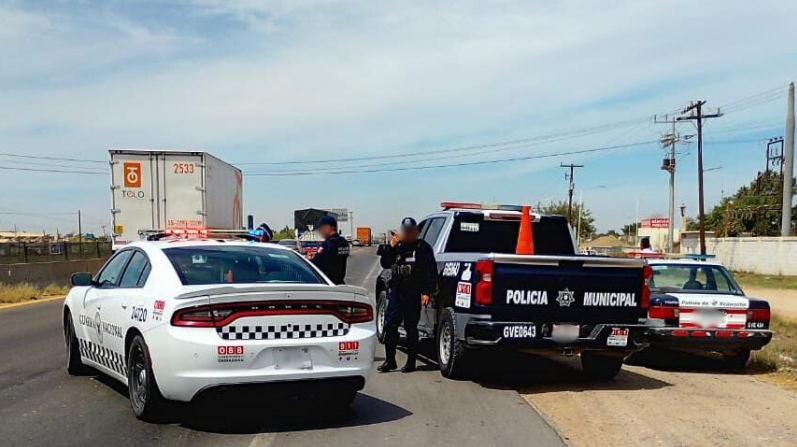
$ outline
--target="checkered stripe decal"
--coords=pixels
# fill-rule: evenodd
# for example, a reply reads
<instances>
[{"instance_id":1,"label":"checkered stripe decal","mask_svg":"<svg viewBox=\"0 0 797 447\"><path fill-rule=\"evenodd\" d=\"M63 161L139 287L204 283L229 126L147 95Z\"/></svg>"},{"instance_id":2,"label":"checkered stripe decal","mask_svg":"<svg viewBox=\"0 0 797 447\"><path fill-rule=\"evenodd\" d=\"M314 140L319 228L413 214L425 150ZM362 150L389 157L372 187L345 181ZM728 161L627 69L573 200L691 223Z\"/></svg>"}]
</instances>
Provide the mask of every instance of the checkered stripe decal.
<instances>
[{"instance_id":1,"label":"checkered stripe decal","mask_svg":"<svg viewBox=\"0 0 797 447\"><path fill-rule=\"evenodd\" d=\"M351 325L341 323L305 324L265 325L230 325L216 329L220 337L225 340L263 340L286 339L298 339L309 338L342 336L348 334Z\"/></svg>"},{"instance_id":2,"label":"checkered stripe decal","mask_svg":"<svg viewBox=\"0 0 797 447\"><path fill-rule=\"evenodd\" d=\"M127 370L124 357L121 355L105 347L83 339L78 339L79 343L79 348L82 356L108 368L126 377L127 375Z\"/></svg>"}]
</instances>

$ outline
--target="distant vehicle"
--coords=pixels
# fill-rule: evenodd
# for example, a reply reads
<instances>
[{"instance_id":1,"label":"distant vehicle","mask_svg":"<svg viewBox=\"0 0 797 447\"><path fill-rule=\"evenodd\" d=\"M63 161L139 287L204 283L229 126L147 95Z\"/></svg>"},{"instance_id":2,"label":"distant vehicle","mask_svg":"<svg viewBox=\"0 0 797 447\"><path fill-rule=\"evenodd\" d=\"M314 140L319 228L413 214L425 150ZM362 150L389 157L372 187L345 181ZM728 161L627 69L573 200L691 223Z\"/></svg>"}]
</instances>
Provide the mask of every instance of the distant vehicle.
<instances>
[{"instance_id":1,"label":"distant vehicle","mask_svg":"<svg viewBox=\"0 0 797 447\"><path fill-rule=\"evenodd\" d=\"M356 239L360 241L362 245L369 246L371 245L372 237L372 231L370 227L357 227L356 232Z\"/></svg>"},{"instance_id":2,"label":"distant vehicle","mask_svg":"<svg viewBox=\"0 0 797 447\"><path fill-rule=\"evenodd\" d=\"M692 260L668 260L652 259L648 262L654 274L650 282L652 293L651 305L648 311L648 327L646 334L651 346L697 352L716 352L722 354L728 367L741 368L748 362L751 350L758 350L770 342L773 333L769 330L770 318L770 307L767 301L746 296L729 271L722 264Z\"/></svg>"},{"instance_id":3,"label":"distant vehicle","mask_svg":"<svg viewBox=\"0 0 797 447\"><path fill-rule=\"evenodd\" d=\"M650 270L641 260L630 259L590 258L577 255L570 227L564 217L534 214L532 226L536 255L515 255L521 220L521 207L509 205L491 207L468 203L442 203L443 210L426 217L420 223L420 237L432 246L438 265L438 292L429 307L423 309L419 324L420 334L436 339L439 364L442 374L447 377L462 377L468 374L470 352L477 349L516 350L568 354L580 353L583 370L592 378L607 379L617 375L627 354L645 347L640 339L644 328L639 322L648 306L649 290L646 283ZM391 270L384 270L377 279L377 328L380 340L384 340L385 318L391 278Z\"/></svg>"},{"instance_id":4,"label":"distant vehicle","mask_svg":"<svg viewBox=\"0 0 797 447\"><path fill-rule=\"evenodd\" d=\"M117 251L94 278L87 272L72 275L73 286L64 303L63 317L68 373L78 375L93 367L127 386L133 411L139 419L154 421L163 416L168 400L188 402L200 396L238 392L255 399L280 400L275 396L309 396L333 407L346 407L364 386L373 363L376 340L372 300L364 288L334 285L310 261L279 245L215 240L173 240L135 242Z\"/></svg>"},{"instance_id":5,"label":"distant vehicle","mask_svg":"<svg viewBox=\"0 0 797 447\"><path fill-rule=\"evenodd\" d=\"M156 151L142 150L110 150L113 233L112 248L116 250L132 242L143 239L142 232L159 229L242 229L242 174L239 169L203 152Z\"/></svg>"},{"instance_id":6,"label":"distant vehicle","mask_svg":"<svg viewBox=\"0 0 797 447\"><path fill-rule=\"evenodd\" d=\"M298 240L296 239L283 239L277 242L277 244L281 246L289 248L297 252L301 252L301 246Z\"/></svg>"},{"instance_id":7,"label":"distant vehicle","mask_svg":"<svg viewBox=\"0 0 797 447\"><path fill-rule=\"evenodd\" d=\"M355 239L351 241L351 245L355 247L361 247L364 245L359 239Z\"/></svg>"},{"instance_id":8,"label":"distant vehicle","mask_svg":"<svg viewBox=\"0 0 797 447\"><path fill-rule=\"evenodd\" d=\"M598 252L592 249L585 249L580 252L580 254L587 256L597 256L598 254Z\"/></svg>"}]
</instances>

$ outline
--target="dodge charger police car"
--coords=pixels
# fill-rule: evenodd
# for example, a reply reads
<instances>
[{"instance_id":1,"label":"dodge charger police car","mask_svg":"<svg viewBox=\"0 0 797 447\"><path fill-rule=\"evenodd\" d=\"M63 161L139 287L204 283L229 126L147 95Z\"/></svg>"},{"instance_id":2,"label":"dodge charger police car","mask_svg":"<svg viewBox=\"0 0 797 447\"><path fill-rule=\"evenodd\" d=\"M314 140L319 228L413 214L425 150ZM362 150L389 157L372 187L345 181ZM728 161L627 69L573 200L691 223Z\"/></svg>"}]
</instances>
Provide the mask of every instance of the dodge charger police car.
<instances>
[{"instance_id":1,"label":"dodge charger police car","mask_svg":"<svg viewBox=\"0 0 797 447\"><path fill-rule=\"evenodd\" d=\"M650 285L653 294L648 312L650 329L645 330L651 346L698 352L716 352L722 354L728 367L733 368L743 367L749 359L751 350L760 349L771 341L772 333L769 329L770 309L768 302L746 296L729 271L717 263L685 259L681 260L648 260L653 273Z\"/></svg>"},{"instance_id":2,"label":"dodge charger police car","mask_svg":"<svg viewBox=\"0 0 797 447\"><path fill-rule=\"evenodd\" d=\"M376 338L372 301L364 288L334 285L299 254L277 245L217 240L165 240L136 242L116 252L93 279L87 272L73 275L73 286L64 303L63 316L68 372L77 375L92 367L127 385L134 414L142 420L157 420L168 400L189 402L207 393L237 389L256 390L275 384L315 390L324 403L346 406L363 387L373 361Z\"/></svg>"}]
</instances>

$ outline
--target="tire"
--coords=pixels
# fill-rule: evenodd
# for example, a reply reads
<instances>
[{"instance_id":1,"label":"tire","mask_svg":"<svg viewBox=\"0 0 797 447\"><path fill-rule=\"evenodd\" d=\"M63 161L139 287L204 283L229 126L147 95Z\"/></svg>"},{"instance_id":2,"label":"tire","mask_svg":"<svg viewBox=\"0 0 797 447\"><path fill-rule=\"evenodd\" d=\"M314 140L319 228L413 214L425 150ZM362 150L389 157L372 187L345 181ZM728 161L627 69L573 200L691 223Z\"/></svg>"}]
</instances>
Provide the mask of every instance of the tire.
<instances>
[{"instance_id":1,"label":"tire","mask_svg":"<svg viewBox=\"0 0 797 447\"><path fill-rule=\"evenodd\" d=\"M443 376L450 379L461 379L467 377L466 352L466 348L462 342L456 338L456 314L452 308L445 308L442 312L437 337L437 353L440 370Z\"/></svg>"},{"instance_id":2,"label":"tire","mask_svg":"<svg viewBox=\"0 0 797 447\"><path fill-rule=\"evenodd\" d=\"M90 367L82 363L78 339L77 339L72 320L71 314L67 312L64 323L66 354L66 369L69 374L75 376L80 376L89 374L92 370Z\"/></svg>"},{"instance_id":3,"label":"tire","mask_svg":"<svg viewBox=\"0 0 797 447\"><path fill-rule=\"evenodd\" d=\"M581 353L581 360L582 368L585 374L592 379L597 380L611 380L619 374L623 364L623 357L603 355L593 352L587 351Z\"/></svg>"},{"instance_id":4,"label":"tire","mask_svg":"<svg viewBox=\"0 0 797 447\"><path fill-rule=\"evenodd\" d=\"M379 293L377 300L376 317L376 321L377 337L379 342L383 344L385 343L385 338L386 334L385 329L386 323L387 299L387 292L384 290Z\"/></svg>"},{"instance_id":5,"label":"tire","mask_svg":"<svg viewBox=\"0 0 797 447\"><path fill-rule=\"evenodd\" d=\"M743 369L749 361L750 357L750 350L735 351L737 352L727 353L723 353L723 363L726 368L732 370L736 370Z\"/></svg>"},{"instance_id":6,"label":"tire","mask_svg":"<svg viewBox=\"0 0 797 447\"><path fill-rule=\"evenodd\" d=\"M162 396L157 385L152 369L152 364L148 348L141 335L136 335L129 348L127 360L128 382L128 391L132 409L138 419L149 422L158 422L164 415L167 402Z\"/></svg>"}]
</instances>

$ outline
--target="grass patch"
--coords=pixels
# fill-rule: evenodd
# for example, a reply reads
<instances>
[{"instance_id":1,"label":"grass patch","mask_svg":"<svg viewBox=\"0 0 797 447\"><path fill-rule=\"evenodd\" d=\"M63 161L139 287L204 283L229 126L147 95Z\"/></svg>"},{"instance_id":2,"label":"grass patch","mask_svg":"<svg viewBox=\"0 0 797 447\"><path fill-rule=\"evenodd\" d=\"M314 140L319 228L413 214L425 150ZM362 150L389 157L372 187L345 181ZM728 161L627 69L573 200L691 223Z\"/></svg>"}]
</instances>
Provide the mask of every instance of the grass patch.
<instances>
[{"instance_id":1,"label":"grass patch","mask_svg":"<svg viewBox=\"0 0 797 447\"><path fill-rule=\"evenodd\" d=\"M69 290L69 286L60 286L52 284L42 288L25 283L12 285L0 285L0 304L7 304L16 303L39 299L47 296L66 295Z\"/></svg>"},{"instance_id":2,"label":"grass patch","mask_svg":"<svg viewBox=\"0 0 797 447\"><path fill-rule=\"evenodd\" d=\"M734 272L733 274L735 278L743 287L747 285L756 287L780 289L788 289L797 290L797 276L788 276L766 275L738 272Z\"/></svg>"},{"instance_id":3,"label":"grass patch","mask_svg":"<svg viewBox=\"0 0 797 447\"><path fill-rule=\"evenodd\" d=\"M748 371L759 373L774 373L780 381L791 388L797 388L797 321L773 315L771 321L770 327L774 334L772 341L761 350L753 352L750 362L747 367Z\"/></svg>"}]
</instances>

